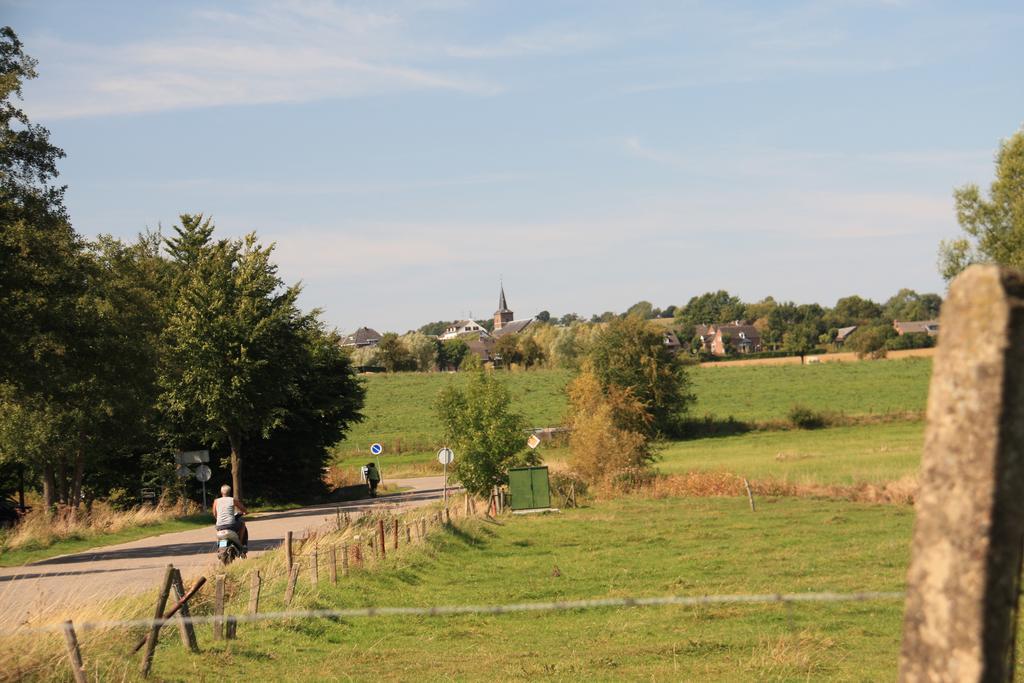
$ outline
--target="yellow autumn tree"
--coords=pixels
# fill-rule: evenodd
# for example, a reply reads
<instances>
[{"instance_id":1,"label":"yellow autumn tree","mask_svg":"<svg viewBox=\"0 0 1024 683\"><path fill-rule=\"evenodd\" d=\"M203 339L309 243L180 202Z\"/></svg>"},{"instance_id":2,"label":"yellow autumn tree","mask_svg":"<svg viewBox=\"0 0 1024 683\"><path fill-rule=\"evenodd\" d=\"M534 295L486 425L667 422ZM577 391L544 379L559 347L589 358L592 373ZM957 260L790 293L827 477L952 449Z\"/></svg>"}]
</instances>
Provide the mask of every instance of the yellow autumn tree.
<instances>
[{"instance_id":1,"label":"yellow autumn tree","mask_svg":"<svg viewBox=\"0 0 1024 683\"><path fill-rule=\"evenodd\" d=\"M570 466L589 485L607 484L621 474L646 468L653 459L648 437L651 417L645 405L632 394L631 390L613 386L603 389L599 380L590 367L584 367L581 373L568 387L570 407L567 422L571 429L569 446L571 451Z\"/></svg>"}]
</instances>

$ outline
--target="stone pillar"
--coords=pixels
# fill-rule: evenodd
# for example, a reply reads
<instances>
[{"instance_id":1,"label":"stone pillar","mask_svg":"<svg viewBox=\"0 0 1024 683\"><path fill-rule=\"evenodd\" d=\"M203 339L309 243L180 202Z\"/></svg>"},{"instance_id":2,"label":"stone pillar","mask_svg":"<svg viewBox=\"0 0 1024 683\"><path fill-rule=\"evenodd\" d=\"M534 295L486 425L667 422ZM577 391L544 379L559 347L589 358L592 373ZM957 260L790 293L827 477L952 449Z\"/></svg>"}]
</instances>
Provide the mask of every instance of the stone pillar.
<instances>
[{"instance_id":1,"label":"stone pillar","mask_svg":"<svg viewBox=\"0 0 1024 683\"><path fill-rule=\"evenodd\" d=\"M927 407L927 423L909 573L900 662L900 681L940 682L1007 681L1013 679L1013 661L1024 530L1024 274L987 266L972 266L954 281L942 310L938 345Z\"/></svg>"}]
</instances>

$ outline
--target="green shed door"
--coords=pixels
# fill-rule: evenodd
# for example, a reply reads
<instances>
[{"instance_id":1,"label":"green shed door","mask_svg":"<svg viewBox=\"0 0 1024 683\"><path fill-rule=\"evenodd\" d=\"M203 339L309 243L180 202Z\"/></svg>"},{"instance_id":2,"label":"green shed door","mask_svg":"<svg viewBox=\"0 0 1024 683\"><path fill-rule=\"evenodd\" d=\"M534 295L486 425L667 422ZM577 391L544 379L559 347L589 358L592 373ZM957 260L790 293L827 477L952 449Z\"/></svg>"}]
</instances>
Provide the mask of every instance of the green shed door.
<instances>
[{"instance_id":1,"label":"green shed door","mask_svg":"<svg viewBox=\"0 0 1024 683\"><path fill-rule=\"evenodd\" d=\"M513 510L528 509L532 507L532 487L531 474L529 468L518 468L509 470L509 487L511 500L510 505Z\"/></svg>"},{"instance_id":2,"label":"green shed door","mask_svg":"<svg viewBox=\"0 0 1024 683\"><path fill-rule=\"evenodd\" d=\"M537 467L531 469L531 477L533 496L533 508L550 508L550 495L548 473L548 467Z\"/></svg>"},{"instance_id":3,"label":"green shed door","mask_svg":"<svg viewBox=\"0 0 1024 683\"><path fill-rule=\"evenodd\" d=\"M547 467L527 467L525 468L514 468L509 471L509 486L511 497L511 509L516 510L543 508L550 507L550 493Z\"/></svg>"}]
</instances>

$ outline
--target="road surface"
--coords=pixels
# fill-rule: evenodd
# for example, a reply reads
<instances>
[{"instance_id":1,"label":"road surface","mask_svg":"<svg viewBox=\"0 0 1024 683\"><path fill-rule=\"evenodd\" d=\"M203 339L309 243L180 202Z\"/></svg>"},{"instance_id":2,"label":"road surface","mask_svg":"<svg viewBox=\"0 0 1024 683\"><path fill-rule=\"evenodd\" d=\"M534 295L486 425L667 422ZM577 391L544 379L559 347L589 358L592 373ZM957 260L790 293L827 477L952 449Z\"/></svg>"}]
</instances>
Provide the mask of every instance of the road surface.
<instances>
[{"instance_id":1,"label":"road surface","mask_svg":"<svg viewBox=\"0 0 1024 683\"><path fill-rule=\"evenodd\" d=\"M98 601L152 590L160 581L168 563L181 570L186 584L216 564L214 532L212 526L150 537L126 543L101 547L74 554L56 557L19 567L0 568L0 629L9 629L20 625L46 623L67 618L83 606ZM376 499L317 505L293 510L253 515L246 520L249 531L249 555L255 556L279 546L290 530L298 538L308 531L335 524L337 508L356 517L367 509L379 505L416 507L440 498L443 490L443 476L410 479L390 479L388 483L411 491Z\"/></svg>"}]
</instances>

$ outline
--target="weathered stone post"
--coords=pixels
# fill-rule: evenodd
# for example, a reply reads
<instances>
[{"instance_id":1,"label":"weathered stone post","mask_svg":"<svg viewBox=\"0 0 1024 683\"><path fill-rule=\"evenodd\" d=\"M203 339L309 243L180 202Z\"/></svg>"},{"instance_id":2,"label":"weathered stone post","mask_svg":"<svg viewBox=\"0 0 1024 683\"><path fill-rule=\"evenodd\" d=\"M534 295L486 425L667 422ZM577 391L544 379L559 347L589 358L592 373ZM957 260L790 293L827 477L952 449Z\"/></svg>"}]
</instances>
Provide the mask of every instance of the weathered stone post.
<instances>
[{"instance_id":1,"label":"weathered stone post","mask_svg":"<svg viewBox=\"0 0 1024 683\"><path fill-rule=\"evenodd\" d=\"M900 665L900 681L961 682L1012 680L1014 647L1024 531L1024 274L989 266L972 266L954 281L942 310L938 346L928 402L926 431L908 585Z\"/></svg>"}]
</instances>

